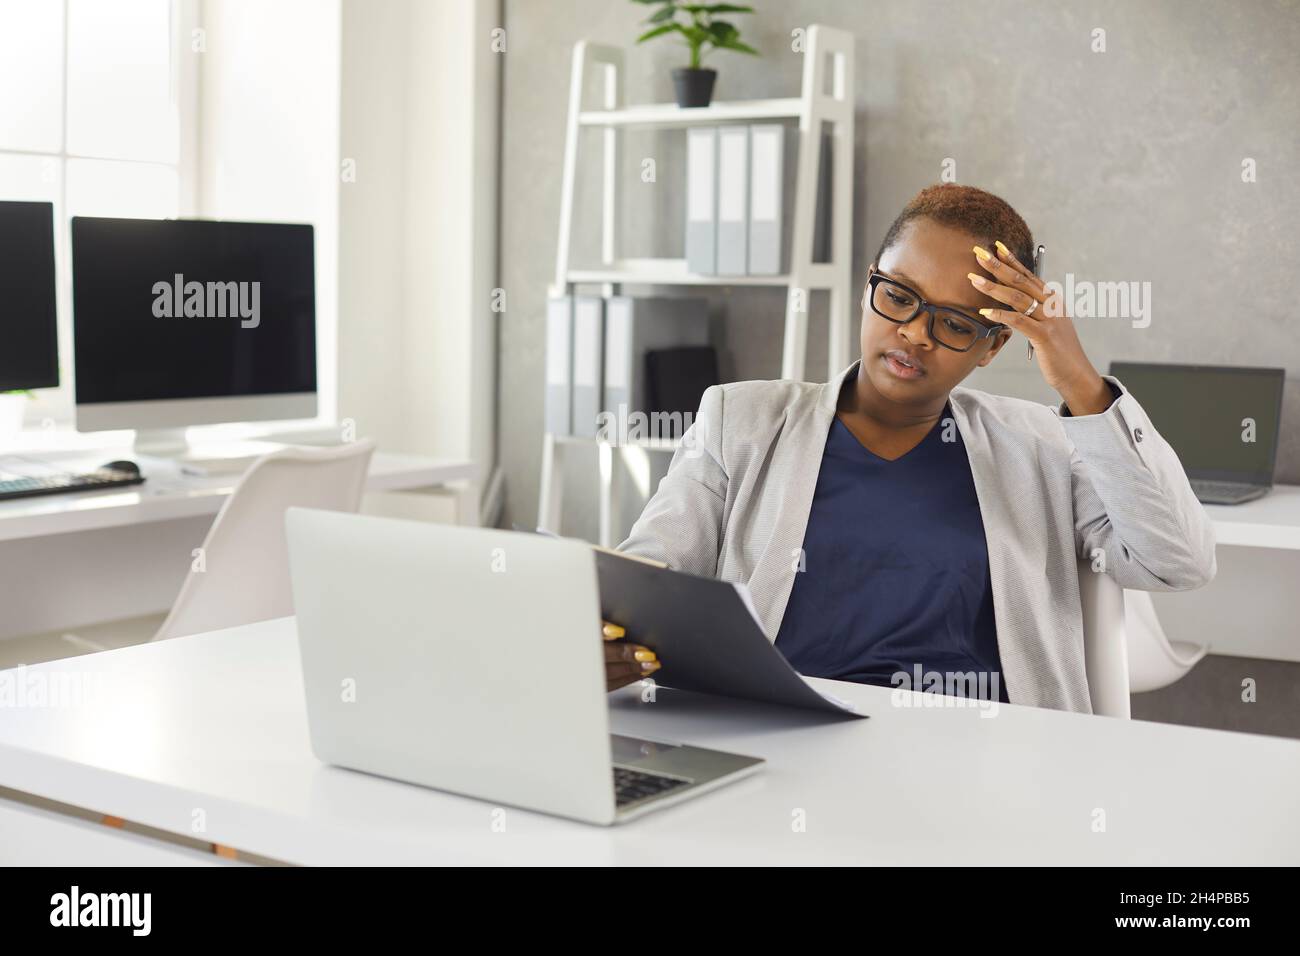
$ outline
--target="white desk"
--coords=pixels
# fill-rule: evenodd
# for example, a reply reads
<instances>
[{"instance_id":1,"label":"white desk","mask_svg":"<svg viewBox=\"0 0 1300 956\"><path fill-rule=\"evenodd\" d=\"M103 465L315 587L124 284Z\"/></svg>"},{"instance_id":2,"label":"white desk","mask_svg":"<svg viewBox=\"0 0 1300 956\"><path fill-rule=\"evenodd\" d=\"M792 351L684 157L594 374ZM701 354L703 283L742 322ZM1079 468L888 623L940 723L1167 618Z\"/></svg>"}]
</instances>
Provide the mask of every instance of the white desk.
<instances>
[{"instance_id":1,"label":"white desk","mask_svg":"<svg viewBox=\"0 0 1300 956\"><path fill-rule=\"evenodd\" d=\"M0 711L0 785L190 836L195 809L205 812L204 839L291 863L501 863L1240 864L1300 864L1300 742L1004 706L996 718L982 718L975 709L892 708L888 689L825 681L835 694L852 699L872 715L870 720L832 723L801 713L660 691L657 703L641 703L635 686L610 698L614 730L761 755L770 763L759 775L620 827L600 828L507 808L504 832L494 832L492 804L321 765L310 753L294 621L281 620L40 665L25 675L95 681L96 698L87 706ZM65 859L79 836L74 830L60 839ZM1106 832L1093 832L1095 809L1105 810ZM8 839L0 814L0 856ZM806 832L791 825L802 810Z\"/></svg>"},{"instance_id":2,"label":"white desk","mask_svg":"<svg viewBox=\"0 0 1300 956\"><path fill-rule=\"evenodd\" d=\"M1262 498L1236 506L1204 505L1215 527L1218 570L1214 582L1196 591L1152 595L1152 601L1169 639L1210 646L1212 653L1250 658L1300 662L1300 596L1293 584L1300 579L1300 485L1278 485ZM1275 700L1288 690L1272 686L1264 690ZM1260 677L1245 666L1241 677Z\"/></svg>"},{"instance_id":3,"label":"white desk","mask_svg":"<svg viewBox=\"0 0 1300 956\"><path fill-rule=\"evenodd\" d=\"M124 489L86 492L0 501L0 608L0 639L57 630L71 631L93 623L154 614L169 607L190 567L192 550L200 545L212 521L237 482L239 474L196 477L151 462L142 469L147 482ZM366 492L409 491L460 482L455 498L459 523L478 524L478 504L473 463L378 452L372 457ZM29 455L74 470L88 470L116 458L133 458L125 449Z\"/></svg>"},{"instance_id":4,"label":"white desk","mask_svg":"<svg viewBox=\"0 0 1300 956\"><path fill-rule=\"evenodd\" d=\"M1264 497L1239 505L1205 505L1205 510L1213 521L1218 545L1224 545L1292 550L1300 550L1300 485L1277 485Z\"/></svg>"},{"instance_id":5,"label":"white desk","mask_svg":"<svg viewBox=\"0 0 1300 956\"><path fill-rule=\"evenodd\" d=\"M146 483L121 489L41 496L0 501L0 541L93 530L169 520L216 515L242 475L230 474L201 477L182 474L174 464L151 464L142 468ZM370 491L404 490L432 486L473 477L475 467L469 462L376 452L373 456L365 490ZM88 458L83 455L67 463L66 468L90 470L114 458L110 450ZM125 451L116 458L133 459Z\"/></svg>"}]
</instances>

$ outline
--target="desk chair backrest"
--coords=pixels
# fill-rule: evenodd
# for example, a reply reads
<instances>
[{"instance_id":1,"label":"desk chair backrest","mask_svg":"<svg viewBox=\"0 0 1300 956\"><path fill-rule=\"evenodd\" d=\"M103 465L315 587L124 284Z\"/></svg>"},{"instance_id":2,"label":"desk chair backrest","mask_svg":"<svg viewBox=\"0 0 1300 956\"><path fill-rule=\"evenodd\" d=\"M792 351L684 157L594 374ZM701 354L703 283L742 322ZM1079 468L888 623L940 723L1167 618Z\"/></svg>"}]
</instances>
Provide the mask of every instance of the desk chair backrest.
<instances>
[{"instance_id":1,"label":"desk chair backrest","mask_svg":"<svg viewBox=\"0 0 1300 956\"><path fill-rule=\"evenodd\" d=\"M153 640L160 640L291 615L293 611L285 532L285 510L292 506L349 512L358 511L374 446L369 440L332 448L291 448L260 457L243 476L212 525L171 610Z\"/></svg>"},{"instance_id":2,"label":"desk chair backrest","mask_svg":"<svg viewBox=\"0 0 1300 956\"><path fill-rule=\"evenodd\" d=\"M1108 574L1093 571L1087 561L1079 564L1078 574L1082 611L1086 672L1094 715L1130 718L1130 687L1124 589Z\"/></svg>"}]
</instances>

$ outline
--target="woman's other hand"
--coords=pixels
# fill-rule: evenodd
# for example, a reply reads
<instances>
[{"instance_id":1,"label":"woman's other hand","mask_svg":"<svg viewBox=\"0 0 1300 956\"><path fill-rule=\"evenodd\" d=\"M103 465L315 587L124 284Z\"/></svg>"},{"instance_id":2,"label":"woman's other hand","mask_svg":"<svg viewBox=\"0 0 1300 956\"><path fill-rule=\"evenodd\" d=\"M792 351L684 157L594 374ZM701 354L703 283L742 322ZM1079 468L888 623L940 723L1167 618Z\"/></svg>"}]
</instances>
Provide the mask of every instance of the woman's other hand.
<instances>
[{"instance_id":1,"label":"woman's other hand","mask_svg":"<svg viewBox=\"0 0 1300 956\"><path fill-rule=\"evenodd\" d=\"M602 622L602 636L604 648L607 691L612 691L650 676L662 666L653 651L643 646L630 643L625 640L626 631L622 626L608 622Z\"/></svg>"}]
</instances>

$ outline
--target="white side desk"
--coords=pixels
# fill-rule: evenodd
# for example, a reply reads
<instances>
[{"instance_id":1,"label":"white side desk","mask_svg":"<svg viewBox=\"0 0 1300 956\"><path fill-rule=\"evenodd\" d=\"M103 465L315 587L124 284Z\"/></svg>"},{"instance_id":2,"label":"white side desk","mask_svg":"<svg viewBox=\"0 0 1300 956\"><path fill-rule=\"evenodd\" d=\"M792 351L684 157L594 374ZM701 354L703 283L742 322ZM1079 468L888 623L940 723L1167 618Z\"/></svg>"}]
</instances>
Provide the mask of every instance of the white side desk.
<instances>
[{"instance_id":1,"label":"white side desk","mask_svg":"<svg viewBox=\"0 0 1300 956\"><path fill-rule=\"evenodd\" d=\"M1151 595L1162 625L1169 639L1208 645L1212 653L1300 663L1300 593L1294 585L1300 578L1300 485L1278 485L1262 498L1236 506L1204 505L1215 527L1218 570L1214 582L1196 591ZM1287 691L1274 687L1259 690L1276 698ZM1242 677L1259 676L1243 664Z\"/></svg>"},{"instance_id":2,"label":"white side desk","mask_svg":"<svg viewBox=\"0 0 1300 956\"><path fill-rule=\"evenodd\" d=\"M0 639L155 613L170 606L190 565L192 548L198 547L213 519L239 479L238 474L197 477L183 474L174 466L150 462L141 466L147 480L142 486L0 501L0 608ZM478 523L477 494L471 483L476 471L472 462L376 452L372 459L366 492L410 491L462 482L456 503L461 523ZM122 448L72 454L30 455L75 470L89 470L110 460L134 457Z\"/></svg>"},{"instance_id":3,"label":"white side desk","mask_svg":"<svg viewBox=\"0 0 1300 956\"><path fill-rule=\"evenodd\" d=\"M822 681L873 715L866 721L831 722L800 712L660 691L654 703L642 703L635 685L610 697L615 731L765 756L769 766L752 778L619 827L599 828L508 807L499 833L497 808L488 803L322 765L310 752L294 622L291 618L44 664L27 670L24 680L73 680L93 689L87 705L0 711L0 785L278 860L308 864L402 863L741 864L1299 864L1300 860L1300 741L1004 706L992 719L973 709L891 707L889 689ZM57 840L60 859L75 857L85 832L70 826ZM0 812L0 860L10 839ZM1105 813L1105 832L1094 832L1098 809ZM205 829L191 829L199 809Z\"/></svg>"},{"instance_id":4,"label":"white side desk","mask_svg":"<svg viewBox=\"0 0 1300 956\"><path fill-rule=\"evenodd\" d=\"M1239 505L1204 505L1206 512L1213 520L1218 544L1223 545L1292 550L1300 550L1300 485L1277 485L1264 497Z\"/></svg>"}]
</instances>

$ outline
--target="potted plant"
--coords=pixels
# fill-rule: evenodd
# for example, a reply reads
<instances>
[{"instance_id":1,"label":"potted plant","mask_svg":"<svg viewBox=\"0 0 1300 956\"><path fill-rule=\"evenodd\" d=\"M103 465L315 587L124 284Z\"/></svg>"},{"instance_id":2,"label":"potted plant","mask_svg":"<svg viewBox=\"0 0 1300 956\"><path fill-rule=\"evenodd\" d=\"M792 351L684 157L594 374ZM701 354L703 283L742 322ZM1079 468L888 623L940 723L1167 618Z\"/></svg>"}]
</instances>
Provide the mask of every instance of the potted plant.
<instances>
[{"instance_id":1,"label":"potted plant","mask_svg":"<svg viewBox=\"0 0 1300 956\"><path fill-rule=\"evenodd\" d=\"M690 51L689 66L673 69L672 74L678 107L706 107L710 104L717 74L715 70L701 67L703 56L714 49L725 49L758 56L758 51L741 41L739 31L732 23L713 18L721 14L754 12L751 6L727 4L703 4L685 3L680 0L632 0L638 3L660 7L645 21L653 27L636 39L638 44L667 34L679 34Z\"/></svg>"},{"instance_id":2,"label":"potted plant","mask_svg":"<svg viewBox=\"0 0 1300 956\"><path fill-rule=\"evenodd\" d=\"M31 392L23 390L0 391L0 434L12 434L21 430L23 426L25 408L27 400L32 397Z\"/></svg>"}]
</instances>

